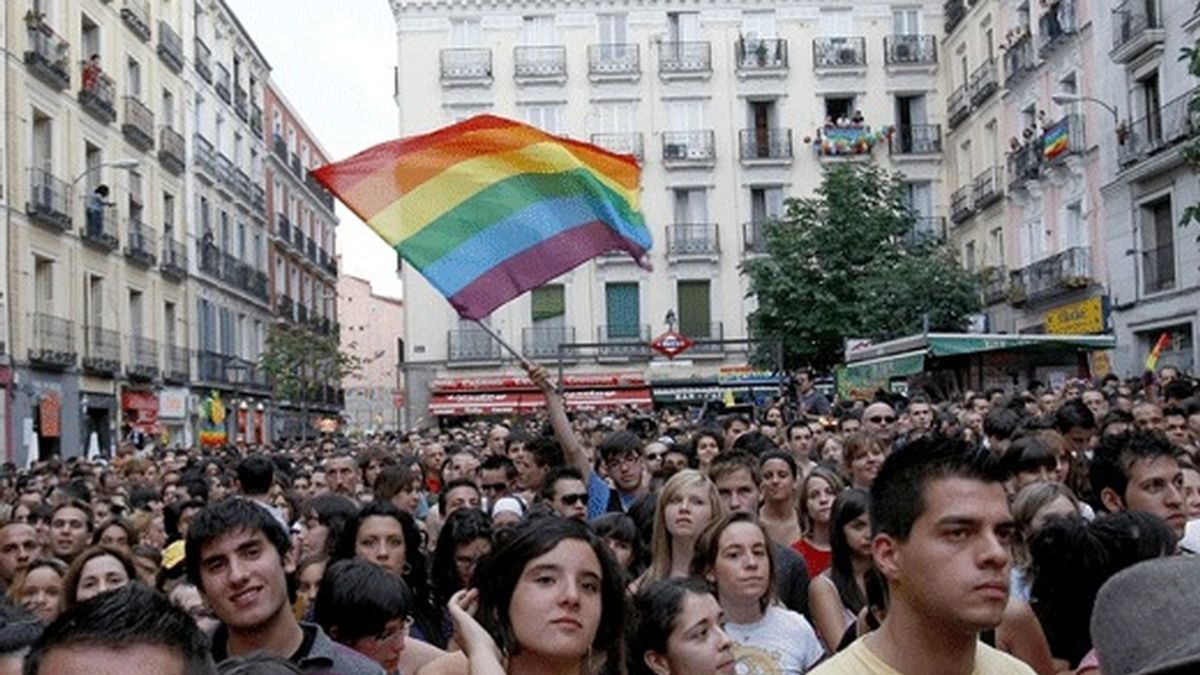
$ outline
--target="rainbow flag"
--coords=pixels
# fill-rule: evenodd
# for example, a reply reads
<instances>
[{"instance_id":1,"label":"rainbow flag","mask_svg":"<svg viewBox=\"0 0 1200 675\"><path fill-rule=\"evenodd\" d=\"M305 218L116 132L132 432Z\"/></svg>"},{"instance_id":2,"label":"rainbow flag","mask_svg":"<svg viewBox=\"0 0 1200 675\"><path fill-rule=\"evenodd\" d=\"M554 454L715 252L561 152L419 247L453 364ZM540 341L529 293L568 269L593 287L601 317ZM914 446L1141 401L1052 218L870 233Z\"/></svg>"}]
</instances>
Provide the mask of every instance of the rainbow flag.
<instances>
[{"instance_id":1,"label":"rainbow flag","mask_svg":"<svg viewBox=\"0 0 1200 675\"><path fill-rule=\"evenodd\" d=\"M609 250L624 250L647 269L651 238L640 211L640 168L632 156L615 154L592 145L546 133L529 125L490 115L481 115L427 134L379 144L342 161L312 170L313 176L329 189L440 291L463 318L481 319L506 302Z\"/></svg>"},{"instance_id":2,"label":"rainbow flag","mask_svg":"<svg viewBox=\"0 0 1200 675\"><path fill-rule=\"evenodd\" d=\"M1158 361L1162 353L1170 344L1171 338L1169 333L1165 332L1161 335L1147 358L1145 365L1145 369L1148 373L1152 373L1156 369Z\"/></svg>"},{"instance_id":3,"label":"rainbow flag","mask_svg":"<svg viewBox=\"0 0 1200 675\"><path fill-rule=\"evenodd\" d=\"M1052 160L1066 152L1069 146L1069 117L1065 117L1044 131L1043 138L1043 155L1046 160Z\"/></svg>"}]
</instances>

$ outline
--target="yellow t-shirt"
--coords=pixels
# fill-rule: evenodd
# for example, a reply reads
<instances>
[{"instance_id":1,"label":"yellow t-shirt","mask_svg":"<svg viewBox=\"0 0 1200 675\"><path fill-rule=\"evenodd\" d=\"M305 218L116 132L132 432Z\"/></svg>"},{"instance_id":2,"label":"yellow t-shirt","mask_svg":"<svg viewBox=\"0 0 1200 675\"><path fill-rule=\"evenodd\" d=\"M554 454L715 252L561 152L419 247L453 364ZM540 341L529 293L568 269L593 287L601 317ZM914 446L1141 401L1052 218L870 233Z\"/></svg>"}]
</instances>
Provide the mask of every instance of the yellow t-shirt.
<instances>
[{"instance_id":1,"label":"yellow t-shirt","mask_svg":"<svg viewBox=\"0 0 1200 675\"><path fill-rule=\"evenodd\" d=\"M852 645L812 670L808 675L923 675L918 673L903 674L889 666L868 649L863 639L858 639ZM1034 671L1026 664L1011 656L981 642L977 644L975 666L971 675L1035 675Z\"/></svg>"}]
</instances>

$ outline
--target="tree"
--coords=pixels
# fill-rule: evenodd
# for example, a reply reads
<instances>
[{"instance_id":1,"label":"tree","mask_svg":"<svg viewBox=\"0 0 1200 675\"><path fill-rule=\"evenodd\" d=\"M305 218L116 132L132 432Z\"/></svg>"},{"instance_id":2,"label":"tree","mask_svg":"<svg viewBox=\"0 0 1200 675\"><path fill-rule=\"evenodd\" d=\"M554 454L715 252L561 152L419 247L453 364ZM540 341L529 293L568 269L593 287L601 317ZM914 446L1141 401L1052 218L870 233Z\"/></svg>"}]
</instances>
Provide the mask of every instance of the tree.
<instances>
[{"instance_id":1,"label":"tree","mask_svg":"<svg viewBox=\"0 0 1200 675\"><path fill-rule=\"evenodd\" d=\"M268 335L266 348L261 356L260 365L271 376L276 400L284 400L300 405L306 419L304 438L308 437L307 419L310 403L323 386L338 384L345 378L356 373L362 365L359 358L341 351L338 334L323 335L302 326L273 326Z\"/></svg>"},{"instance_id":2,"label":"tree","mask_svg":"<svg viewBox=\"0 0 1200 675\"><path fill-rule=\"evenodd\" d=\"M1193 91L1188 103L1187 114L1190 121L1191 136L1182 149L1184 160L1195 170L1200 170L1200 125L1195 123L1200 120L1200 91ZM1181 49L1180 61L1188 61L1188 72L1195 77L1200 77L1200 39L1192 47ZM1194 221L1200 221L1200 204L1193 204L1184 209L1180 224L1185 226Z\"/></svg>"},{"instance_id":3,"label":"tree","mask_svg":"<svg viewBox=\"0 0 1200 675\"><path fill-rule=\"evenodd\" d=\"M786 215L765 225L767 256L748 260L742 270L750 279L750 294L757 297L758 307L749 317L753 334L782 339L785 365L790 368L805 365L825 370L842 360L845 338L867 338L880 341L921 331L927 320L930 330L964 330L969 316L981 308L976 278L957 264L953 252L936 237L922 237L915 228L916 216L905 200L902 177L870 164L846 163L828 167L814 197L788 200Z\"/></svg>"}]
</instances>

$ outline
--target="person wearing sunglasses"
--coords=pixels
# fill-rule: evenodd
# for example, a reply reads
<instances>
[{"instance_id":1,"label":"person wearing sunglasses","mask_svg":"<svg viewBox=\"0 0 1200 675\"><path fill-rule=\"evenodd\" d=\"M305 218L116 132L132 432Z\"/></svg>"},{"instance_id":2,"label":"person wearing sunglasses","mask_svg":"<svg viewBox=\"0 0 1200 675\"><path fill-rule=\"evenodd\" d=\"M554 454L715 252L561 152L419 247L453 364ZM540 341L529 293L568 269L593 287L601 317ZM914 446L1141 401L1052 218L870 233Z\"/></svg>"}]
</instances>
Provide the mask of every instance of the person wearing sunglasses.
<instances>
[{"instance_id":1,"label":"person wearing sunglasses","mask_svg":"<svg viewBox=\"0 0 1200 675\"><path fill-rule=\"evenodd\" d=\"M896 428L897 414L890 404L882 402L875 402L866 407L862 416L862 424L863 430L874 435L886 449L891 447L896 434Z\"/></svg>"},{"instance_id":2,"label":"person wearing sunglasses","mask_svg":"<svg viewBox=\"0 0 1200 675\"><path fill-rule=\"evenodd\" d=\"M544 483L541 498L548 505L555 514L567 518L573 518L586 523L588 495L587 488L582 475L579 471L571 467L555 467L550 471Z\"/></svg>"}]
</instances>

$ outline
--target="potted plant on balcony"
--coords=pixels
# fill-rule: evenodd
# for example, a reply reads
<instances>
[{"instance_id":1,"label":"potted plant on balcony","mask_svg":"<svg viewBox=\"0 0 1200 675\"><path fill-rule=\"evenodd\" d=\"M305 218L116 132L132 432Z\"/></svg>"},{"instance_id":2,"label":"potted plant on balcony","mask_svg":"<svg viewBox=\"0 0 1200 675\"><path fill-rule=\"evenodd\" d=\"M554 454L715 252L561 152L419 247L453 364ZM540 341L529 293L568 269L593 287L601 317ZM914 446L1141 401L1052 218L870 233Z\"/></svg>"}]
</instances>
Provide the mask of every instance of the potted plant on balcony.
<instances>
[{"instance_id":1,"label":"potted plant on balcony","mask_svg":"<svg viewBox=\"0 0 1200 675\"><path fill-rule=\"evenodd\" d=\"M1116 128L1116 134L1119 144L1124 144L1130 135L1130 129L1126 121L1121 121Z\"/></svg>"},{"instance_id":2,"label":"potted plant on balcony","mask_svg":"<svg viewBox=\"0 0 1200 675\"><path fill-rule=\"evenodd\" d=\"M757 40L757 45L755 49L755 54L759 67L765 67L768 59L768 48L764 39Z\"/></svg>"}]
</instances>

